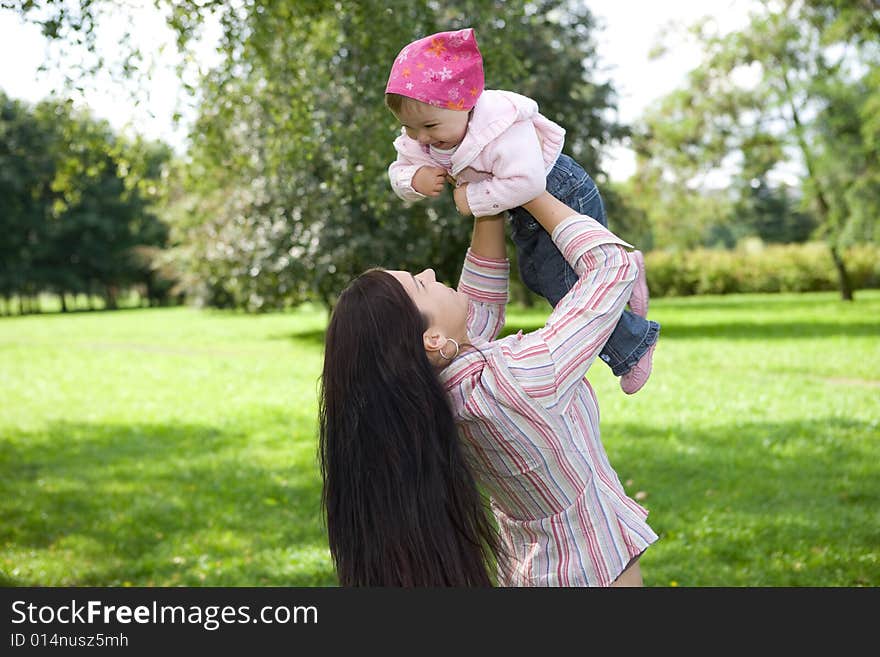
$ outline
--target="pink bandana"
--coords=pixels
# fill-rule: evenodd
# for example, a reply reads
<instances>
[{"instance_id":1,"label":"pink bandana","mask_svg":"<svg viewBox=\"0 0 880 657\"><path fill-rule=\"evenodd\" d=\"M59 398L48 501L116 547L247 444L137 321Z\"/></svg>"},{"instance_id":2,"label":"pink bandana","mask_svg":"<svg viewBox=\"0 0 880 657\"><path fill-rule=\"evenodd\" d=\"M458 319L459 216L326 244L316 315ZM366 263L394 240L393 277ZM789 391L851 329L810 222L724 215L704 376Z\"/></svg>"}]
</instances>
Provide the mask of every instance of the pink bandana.
<instances>
[{"instance_id":1,"label":"pink bandana","mask_svg":"<svg viewBox=\"0 0 880 657\"><path fill-rule=\"evenodd\" d=\"M483 90L484 82L482 59L472 27L455 31L437 33L413 42L403 48L394 61L386 88L384 93L394 93L441 108L468 111L473 107Z\"/></svg>"}]
</instances>

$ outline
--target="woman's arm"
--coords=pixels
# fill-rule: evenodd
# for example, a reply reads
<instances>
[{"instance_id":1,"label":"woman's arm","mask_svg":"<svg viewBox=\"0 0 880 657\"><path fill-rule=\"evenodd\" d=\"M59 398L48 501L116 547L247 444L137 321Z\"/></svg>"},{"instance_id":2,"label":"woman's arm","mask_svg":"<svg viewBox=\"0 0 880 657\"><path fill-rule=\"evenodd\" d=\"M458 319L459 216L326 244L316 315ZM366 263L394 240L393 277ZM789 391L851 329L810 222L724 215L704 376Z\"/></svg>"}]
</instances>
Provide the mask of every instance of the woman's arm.
<instances>
[{"instance_id":1,"label":"woman's arm","mask_svg":"<svg viewBox=\"0 0 880 657\"><path fill-rule=\"evenodd\" d=\"M481 337L491 341L497 336L505 322L505 309L508 298L509 262L506 257L505 220L503 214L487 217L475 218L471 244L466 256L458 286L458 290L470 298L467 327L470 338Z\"/></svg>"},{"instance_id":2,"label":"woman's arm","mask_svg":"<svg viewBox=\"0 0 880 657\"><path fill-rule=\"evenodd\" d=\"M504 214L475 218L470 250L479 257L503 260L507 258L505 236L505 225Z\"/></svg>"},{"instance_id":3,"label":"woman's arm","mask_svg":"<svg viewBox=\"0 0 880 657\"><path fill-rule=\"evenodd\" d=\"M547 193L529 204L528 209L551 234L554 242L580 278L554 309L544 327L502 346L510 371L528 395L549 409L564 410L613 330L629 297L638 270L624 247L630 246L591 218L580 215Z\"/></svg>"},{"instance_id":4,"label":"woman's arm","mask_svg":"<svg viewBox=\"0 0 880 657\"><path fill-rule=\"evenodd\" d=\"M546 191L531 201L523 204L522 207L535 217L544 228L548 234L552 235L556 227L565 219L578 213Z\"/></svg>"}]
</instances>

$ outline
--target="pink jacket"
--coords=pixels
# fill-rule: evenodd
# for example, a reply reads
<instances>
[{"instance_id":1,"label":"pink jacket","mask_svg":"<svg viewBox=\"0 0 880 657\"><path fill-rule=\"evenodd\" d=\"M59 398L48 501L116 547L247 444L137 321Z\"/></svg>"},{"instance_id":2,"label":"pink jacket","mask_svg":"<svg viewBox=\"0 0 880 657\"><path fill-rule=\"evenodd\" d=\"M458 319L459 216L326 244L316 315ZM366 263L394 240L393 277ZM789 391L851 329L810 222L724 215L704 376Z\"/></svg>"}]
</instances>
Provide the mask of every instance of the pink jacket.
<instances>
[{"instance_id":1,"label":"pink jacket","mask_svg":"<svg viewBox=\"0 0 880 657\"><path fill-rule=\"evenodd\" d=\"M472 111L466 135L452 157L451 176L461 183L469 183L467 190L468 202L474 217L493 215L521 205L539 195L546 188L546 177L563 149L565 129L540 114L536 101L517 93L499 90L484 90ZM392 189L402 200L415 201L426 197L412 189L411 180L421 166L439 166L428 154L427 148L407 136L404 130L394 142L398 157L388 168Z\"/></svg>"}]
</instances>

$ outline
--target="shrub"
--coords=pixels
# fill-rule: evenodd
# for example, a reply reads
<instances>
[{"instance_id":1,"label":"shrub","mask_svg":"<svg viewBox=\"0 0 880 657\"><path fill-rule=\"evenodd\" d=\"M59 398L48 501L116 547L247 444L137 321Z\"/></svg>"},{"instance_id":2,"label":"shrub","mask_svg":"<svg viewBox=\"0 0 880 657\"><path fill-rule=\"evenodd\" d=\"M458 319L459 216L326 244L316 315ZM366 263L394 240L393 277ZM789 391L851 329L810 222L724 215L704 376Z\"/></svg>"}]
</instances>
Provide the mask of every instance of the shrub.
<instances>
[{"instance_id":1,"label":"shrub","mask_svg":"<svg viewBox=\"0 0 880 657\"><path fill-rule=\"evenodd\" d=\"M686 296L704 294L713 294L832 291L838 289L838 278L827 246L823 243L813 243L781 245L765 245L759 242L750 241L742 244L735 250L699 249L688 251L656 251L645 254L649 288L652 296ZM853 289L880 288L880 245L864 244L845 249L844 258Z\"/></svg>"}]
</instances>

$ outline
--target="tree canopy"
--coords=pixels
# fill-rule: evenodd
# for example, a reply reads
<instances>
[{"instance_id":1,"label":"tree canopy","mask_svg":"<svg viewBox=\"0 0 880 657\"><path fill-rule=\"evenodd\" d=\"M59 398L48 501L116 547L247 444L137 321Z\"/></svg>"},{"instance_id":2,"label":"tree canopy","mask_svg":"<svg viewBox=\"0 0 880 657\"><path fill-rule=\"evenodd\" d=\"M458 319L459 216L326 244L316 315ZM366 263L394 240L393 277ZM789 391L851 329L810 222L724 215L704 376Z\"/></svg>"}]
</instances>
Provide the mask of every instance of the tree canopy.
<instances>
[{"instance_id":1,"label":"tree canopy","mask_svg":"<svg viewBox=\"0 0 880 657\"><path fill-rule=\"evenodd\" d=\"M872 0L771 0L756 7L747 26L730 32L703 21L690 30L703 52L684 85L656 103L635 125L631 142L639 158L637 173L626 185L611 185L602 168L603 149L631 132L611 119L616 92L600 71L595 38L598 27L586 4L572 0L456 0L449 2L266 0L156 0L185 55L209 22L220 25L219 64L203 74L194 92L199 109L186 154L175 163L162 196L171 249L163 260L173 264L191 297L213 306L268 310L315 299L330 304L350 278L373 265L416 270L431 265L443 281L455 282L471 224L456 213L449 195L408 205L392 194L386 175L399 127L382 102L385 82L393 57L408 41L439 31L473 26L484 57L487 87L513 90L535 98L545 114L565 127L567 149L600 183L613 230L644 250L731 246L750 236L778 243L823 238L838 273L842 298L853 296L842 251L855 242L876 241L880 198L880 11ZM39 24L48 38L94 51L101 19L119 7L109 0L8 0L2 5ZM27 165L40 189L82 177L72 157L47 173L37 159ZM123 39L115 71L130 77L148 74L148 57ZM96 55L81 71L84 77L109 64ZM20 239L7 247L28 254L32 247ZM52 200L57 208L75 199L68 192Z\"/></svg>"},{"instance_id":2,"label":"tree canopy","mask_svg":"<svg viewBox=\"0 0 880 657\"><path fill-rule=\"evenodd\" d=\"M842 251L847 245L878 238L876 216L880 201L880 170L877 153L880 99L880 12L872 2L778 0L754 12L746 28L723 34L706 22L692 28L705 53L701 63L690 72L687 85L664 98L656 110L646 115L635 140L640 157L638 184L653 226L672 243L698 245L719 225L718 217L727 217L728 224L742 222L741 210L757 210L755 190L766 188L773 173L795 163L803 205L815 218L815 234L825 240L838 273L842 298L853 298ZM729 172L734 182L713 208L700 182L721 168ZM809 219L793 226L789 238L810 223Z\"/></svg>"},{"instance_id":3,"label":"tree canopy","mask_svg":"<svg viewBox=\"0 0 880 657\"><path fill-rule=\"evenodd\" d=\"M0 91L0 192L5 207L0 215L0 229L5 237L0 243L0 295L32 296L45 290L61 294L84 293L104 296L109 306L114 306L116 291L127 286L152 283L151 260L143 249L165 247L169 231L152 210L164 164L172 156L168 147L156 143L132 141L114 134L106 121L100 121L62 101L44 101L33 107L12 99Z\"/></svg>"},{"instance_id":4,"label":"tree canopy","mask_svg":"<svg viewBox=\"0 0 880 657\"><path fill-rule=\"evenodd\" d=\"M168 10L169 21L184 48L211 13L220 18L222 63L205 75L199 90L199 111L170 217L176 256L192 294L213 305L268 309L317 298L329 304L350 278L372 265L415 269L431 265L444 280L455 282L470 232L470 220L457 215L450 197L408 205L393 195L386 177L399 127L384 106L383 91L393 58L407 42L437 31L473 26L484 58L487 87L509 89L536 98L543 112L567 129L566 150L601 180L601 146L624 133L608 116L615 101L612 85L599 79L593 17L583 4L558 0L420 3L402 1L343 3L314 0L252 1L232 4L200 1L158 2ZM73 21L62 3L19 2L20 11L44 22L44 31L58 34L93 30L102 2L79 2L80 17Z\"/></svg>"}]
</instances>

